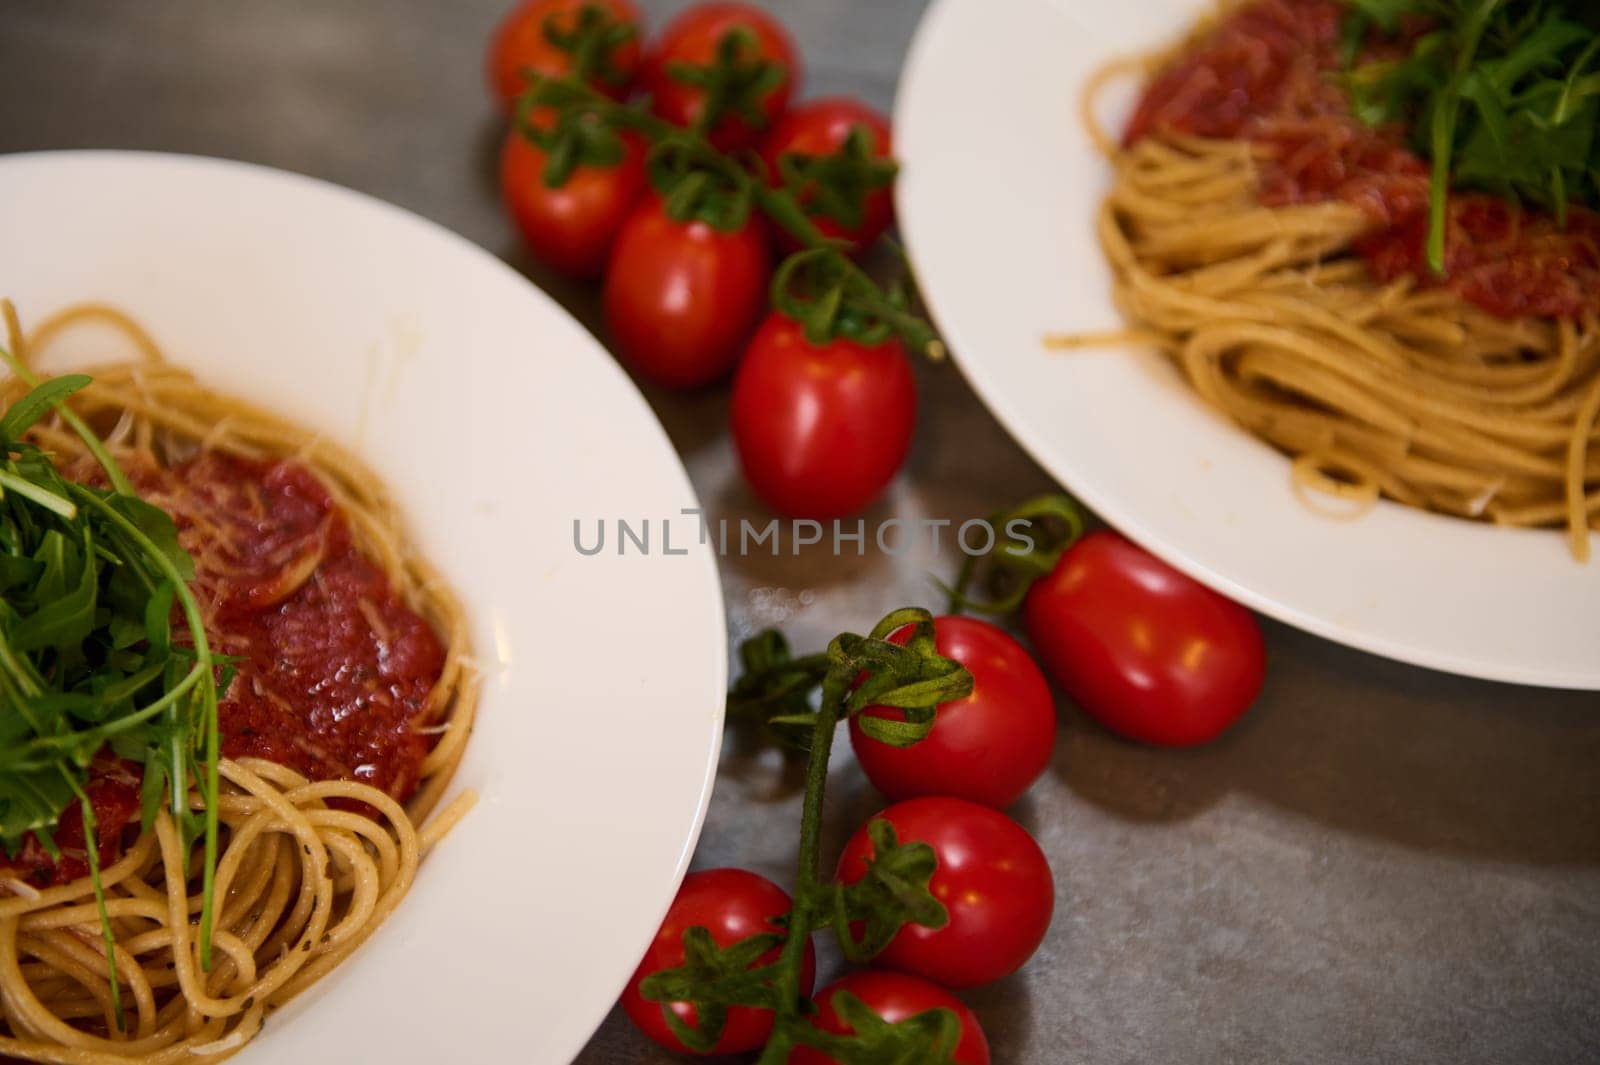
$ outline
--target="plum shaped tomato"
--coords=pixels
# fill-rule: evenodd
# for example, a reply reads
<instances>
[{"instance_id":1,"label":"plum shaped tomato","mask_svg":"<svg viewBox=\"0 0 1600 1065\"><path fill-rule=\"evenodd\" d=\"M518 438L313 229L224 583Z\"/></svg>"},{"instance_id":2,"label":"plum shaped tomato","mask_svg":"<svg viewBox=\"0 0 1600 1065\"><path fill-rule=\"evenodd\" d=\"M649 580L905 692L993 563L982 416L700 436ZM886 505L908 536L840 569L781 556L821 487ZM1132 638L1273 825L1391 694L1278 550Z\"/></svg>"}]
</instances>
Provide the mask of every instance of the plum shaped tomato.
<instances>
[{"instance_id":1,"label":"plum shaped tomato","mask_svg":"<svg viewBox=\"0 0 1600 1065\"><path fill-rule=\"evenodd\" d=\"M750 215L737 230L726 231L697 218L680 222L670 216L661 198L652 194L641 200L614 240L604 283L603 308L609 335L623 361L647 379L670 388L689 389L705 386L728 374L765 305L770 267L769 245L760 220Z\"/></svg>"},{"instance_id":2,"label":"plum shaped tomato","mask_svg":"<svg viewBox=\"0 0 1600 1065\"><path fill-rule=\"evenodd\" d=\"M644 192L646 185L643 144L630 134L623 137L624 157L610 166L577 164L561 185L552 188L544 179L550 155L515 128L509 131L502 150L500 175L502 198L527 247L542 261L560 272L581 280L597 279L605 265L615 237Z\"/></svg>"},{"instance_id":3,"label":"plum shaped tomato","mask_svg":"<svg viewBox=\"0 0 1600 1065\"><path fill-rule=\"evenodd\" d=\"M1116 533L1101 531L1084 537L1065 552L1053 571L1029 588L1023 610L1025 628L1047 671L1084 711L1112 732L1140 742L1168 746L1193 746L1215 738L1242 716L1259 694L1265 675L1265 650L1259 627L1251 612L1195 581Z\"/></svg>"},{"instance_id":4,"label":"plum shaped tomato","mask_svg":"<svg viewBox=\"0 0 1600 1065\"><path fill-rule=\"evenodd\" d=\"M752 338L737 373L732 394L731 425L734 443L745 478L756 495L771 508L787 516L822 520L857 512L875 499L891 481L909 452L916 417L916 387L909 361L897 338L869 346L842 336L817 345L809 341L801 324L781 312L772 312Z\"/></svg>"}]
</instances>

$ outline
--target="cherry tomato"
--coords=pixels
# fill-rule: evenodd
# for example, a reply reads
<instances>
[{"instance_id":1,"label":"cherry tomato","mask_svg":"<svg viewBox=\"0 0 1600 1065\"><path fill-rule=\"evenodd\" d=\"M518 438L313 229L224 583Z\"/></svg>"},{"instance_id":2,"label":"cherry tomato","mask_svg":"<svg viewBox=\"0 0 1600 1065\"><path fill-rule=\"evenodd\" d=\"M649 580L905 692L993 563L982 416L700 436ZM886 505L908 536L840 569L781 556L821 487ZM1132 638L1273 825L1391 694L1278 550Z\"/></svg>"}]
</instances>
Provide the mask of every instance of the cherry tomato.
<instances>
[{"instance_id":1,"label":"cherry tomato","mask_svg":"<svg viewBox=\"0 0 1600 1065\"><path fill-rule=\"evenodd\" d=\"M734 868L722 868L690 873L684 880L660 928L620 998L622 1007L639 1030L659 1045L675 1051L687 1051L667 1024L660 1003L644 999L638 986L649 975L681 965L685 958L683 933L696 926L705 927L720 948L760 933L784 931L773 919L787 915L793 906L789 895L777 885L756 873ZM770 1010L730 1007L723 1033L711 1054L741 1053L763 1046L771 1031L774 1019ZM801 977L801 992L809 994L814 982L815 954L808 942ZM670 1004L678 1018L692 1027L697 1026L696 1011L690 1003ZM782 948L776 948L758 958L751 968L775 962Z\"/></svg>"},{"instance_id":2,"label":"cherry tomato","mask_svg":"<svg viewBox=\"0 0 1600 1065\"><path fill-rule=\"evenodd\" d=\"M784 111L801 77L799 53L785 28L767 12L748 3L720 2L693 5L666 26L648 53L641 74L642 83L651 95L653 109L662 119L687 128L698 122L706 102L706 88L673 78L671 68L676 65L708 68L715 63L721 41L730 32L745 31L751 39L740 51L740 63L769 62L779 64L784 74L781 82L750 102L759 112L763 121L753 124L733 110L723 115L708 135L713 144L724 151L753 145L763 130L770 127Z\"/></svg>"},{"instance_id":3,"label":"cherry tomato","mask_svg":"<svg viewBox=\"0 0 1600 1065\"><path fill-rule=\"evenodd\" d=\"M888 820L901 844L918 841L931 845L938 861L929 890L948 909L949 923L937 930L914 924L905 925L874 962L885 967L921 975L948 988L959 989L989 983L1016 971L1034 954L1048 930L1054 907L1053 877L1046 858L1035 841L1017 823L989 807L957 798L927 797L894 804L872 818ZM865 824L849 839L838 864L838 879L847 884L860 880L874 851Z\"/></svg>"},{"instance_id":4,"label":"cherry tomato","mask_svg":"<svg viewBox=\"0 0 1600 1065\"><path fill-rule=\"evenodd\" d=\"M916 417L916 390L910 364L899 341L893 339L871 347L841 337L821 346L811 344L797 322L777 312L770 315L750 342L735 379L731 411L732 435L745 476L755 494L777 512L796 517L824 520L858 511L878 496L898 471L909 450Z\"/></svg>"},{"instance_id":5,"label":"cherry tomato","mask_svg":"<svg viewBox=\"0 0 1600 1065\"><path fill-rule=\"evenodd\" d=\"M1053 571L1030 589L1024 604L1024 625L1047 670L1079 706L1108 729L1135 741L1167 746L1191 746L1214 739L1245 712L1260 692L1265 672L1264 646L1257 621L1248 610L1212 591L1117 534L1101 531L1086 536L1067 550Z\"/></svg>"},{"instance_id":6,"label":"cherry tomato","mask_svg":"<svg viewBox=\"0 0 1600 1065\"><path fill-rule=\"evenodd\" d=\"M862 102L851 97L831 97L804 102L788 111L763 141L761 151L772 184L782 184L780 161L784 155L816 158L834 155L841 150L854 129L863 128L874 159L892 159L890 124L886 118ZM801 190L801 201L824 236L846 240L858 248L869 247L891 223L893 211L890 186L882 186L866 194L860 224L849 229L814 207L814 197ZM794 240L785 234L780 239L790 245Z\"/></svg>"},{"instance_id":7,"label":"cherry tomato","mask_svg":"<svg viewBox=\"0 0 1600 1065\"><path fill-rule=\"evenodd\" d=\"M573 55L551 43L546 33L547 23L559 33L570 33L577 27L581 11L586 5L598 8L617 22L635 27L635 37L612 48L607 58L616 80L608 80L595 74L589 81L597 88L620 100L627 95L641 58L638 38L639 14L631 0L523 0L504 18L492 36L486 69L492 93L507 112L517 97L529 86L524 71L551 77L564 76L573 70Z\"/></svg>"},{"instance_id":8,"label":"cherry tomato","mask_svg":"<svg viewBox=\"0 0 1600 1065\"><path fill-rule=\"evenodd\" d=\"M850 974L825 987L816 997L818 1009L811 1022L820 1030L840 1035L854 1035L854 1030L839 1017L833 1006L833 998L841 991L849 992L884 1020L895 1023L924 1012L941 1008L951 1010L960 1021L961 1035L952 1057L956 1065L989 1065L990 1053L986 1038L975 1016L960 1000L935 984L904 973L867 970ZM813 1048L799 1047L791 1052L788 1065L838 1065L835 1059Z\"/></svg>"},{"instance_id":9,"label":"cherry tomato","mask_svg":"<svg viewBox=\"0 0 1600 1065\"><path fill-rule=\"evenodd\" d=\"M502 198L524 241L540 260L568 275L585 280L599 277L617 233L646 187L642 144L629 134L624 137L627 153L621 162L613 166L580 165L573 170L564 184L553 189L543 181L548 154L514 129L509 132L502 150L500 174Z\"/></svg>"},{"instance_id":10,"label":"cherry tomato","mask_svg":"<svg viewBox=\"0 0 1600 1065\"><path fill-rule=\"evenodd\" d=\"M704 386L724 376L731 368L765 304L770 262L769 244L759 221L753 218L737 232L723 232L702 221L678 222L667 216L660 198L647 195L625 222L613 245L603 293L604 314L610 335L621 357L644 377L665 386L682 389Z\"/></svg>"},{"instance_id":11,"label":"cherry tomato","mask_svg":"<svg viewBox=\"0 0 1600 1065\"><path fill-rule=\"evenodd\" d=\"M863 715L904 721L903 710L871 706L850 722L850 738L857 757L872 784L892 800L944 794L1000 808L1013 804L1044 771L1052 757L1056 726L1054 702L1044 675L1020 644L995 626L974 618L941 615L934 620L937 652L964 665L973 675L973 689L969 696L939 705L932 731L915 746L898 748L868 737L859 724ZM892 633L890 640L904 645L910 638L911 627Z\"/></svg>"}]
</instances>

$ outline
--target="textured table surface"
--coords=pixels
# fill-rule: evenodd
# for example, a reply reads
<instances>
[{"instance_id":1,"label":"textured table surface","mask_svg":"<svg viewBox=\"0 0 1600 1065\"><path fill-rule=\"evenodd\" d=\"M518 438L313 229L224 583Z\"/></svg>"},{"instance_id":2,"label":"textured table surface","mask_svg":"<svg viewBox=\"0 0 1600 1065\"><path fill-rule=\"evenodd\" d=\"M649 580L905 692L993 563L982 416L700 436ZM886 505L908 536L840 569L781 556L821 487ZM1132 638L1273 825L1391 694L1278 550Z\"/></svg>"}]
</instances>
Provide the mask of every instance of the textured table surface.
<instances>
[{"instance_id":1,"label":"textured table surface","mask_svg":"<svg viewBox=\"0 0 1600 1065\"><path fill-rule=\"evenodd\" d=\"M1050 854L1057 878L1057 915L1046 945L1022 974L970 995L1000 1062L1575 1062L1600 1060L1600 698L1462 680L1385 662L1267 622L1271 673L1258 707L1220 743L1182 754L1143 749L1112 739L1066 705L1053 769L1015 811ZM7 0L0 8L0 151L88 147L142 148L234 157L308 173L369 192L439 221L509 259L593 325L595 297L535 270L519 252L496 203L492 165L499 132L481 86L480 57L501 0L281 0L246 4L183 0ZM729 558L722 568L733 639L779 621L805 649L907 603L934 604L927 571L950 575L953 556L896 558L867 555ZM953 368L923 368L919 436L906 473L870 518L969 518L1050 484L982 408ZM887 109L921 0L791 0L775 5L805 49L809 92L854 92ZM695 864L741 864L787 880L798 810L796 782L772 756L740 749L732 736ZM763 516L737 477L723 432L725 395L685 398L649 392L713 517ZM833 776L829 846L881 803L843 753ZM579 1060L586 1064L668 1062L614 1012ZM683 4L644 0L652 26Z\"/></svg>"}]
</instances>

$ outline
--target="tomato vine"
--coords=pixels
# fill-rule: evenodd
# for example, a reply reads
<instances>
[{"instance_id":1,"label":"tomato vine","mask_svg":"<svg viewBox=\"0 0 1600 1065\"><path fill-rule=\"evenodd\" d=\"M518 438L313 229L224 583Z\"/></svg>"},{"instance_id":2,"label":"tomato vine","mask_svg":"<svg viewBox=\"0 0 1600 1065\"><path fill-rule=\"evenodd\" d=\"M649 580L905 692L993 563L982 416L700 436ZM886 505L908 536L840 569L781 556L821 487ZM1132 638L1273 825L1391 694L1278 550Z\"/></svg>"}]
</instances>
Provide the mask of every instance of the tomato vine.
<instances>
[{"instance_id":1,"label":"tomato vine","mask_svg":"<svg viewBox=\"0 0 1600 1065\"><path fill-rule=\"evenodd\" d=\"M615 166L623 159L623 134L638 136L650 146L646 163L651 183L675 221L699 220L726 232L744 227L753 211L791 236L801 249L781 265L774 280L774 305L788 314L806 313L807 338L818 345L837 335L857 338L863 330L880 337L895 335L910 349L938 362L945 356L945 346L928 319L910 309L910 300L900 286L883 287L850 256L850 243L826 236L807 212L807 203L830 217L850 217L866 196L894 179L893 161L865 159L862 138L853 139L834 157L809 162L781 161L774 176L755 152L724 153L703 133L704 121L689 130L668 122L641 107L618 102L576 76L534 78L518 100L513 119L517 132L549 154L543 179L552 189L564 185L577 165ZM811 285L804 298L790 291L803 278ZM797 300L808 299L810 312L796 312Z\"/></svg>"},{"instance_id":2,"label":"tomato vine","mask_svg":"<svg viewBox=\"0 0 1600 1065\"><path fill-rule=\"evenodd\" d=\"M923 609L906 608L889 613L865 637L845 632L833 640L825 653L793 659L780 635L765 632L740 648L747 670L729 694L730 712L759 717L808 751L793 907L783 936L766 932L719 949L704 927L685 932L685 964L647 976L640 989L645 998L659 1003L674 1034L690 1049L705 1053L717 1044L729 1007L742 1006L773 1010L775 1024L758 1065L780 1065L796 1046L810 1046L844 1063L911 1061L933 1065L950 1062L960 1036L960 1021L948 1010L927 1011L897 1023L862 1023L851 1036L822 1031L810 1023L812 1007L800 984L810 934L831 927L849 961L865 962L881 951L907 922L941 928L949 915L928 888L937 863L932 848L921 842L900 843L887 821L870 825L875 852L864 877L847 887L821 876L821 828L830 755L836 728L854 718L883 742L903 747L917 743L932 730L937 705L970 694L973 677L963 666L937 653L932 616ZM905 720L894 721L857 715L872 705L901 708ZM686 1025L669 1007L672 1002L693 1004L699 1026ZM863 1004L842 993L836 1007L851 1017L867 1013ZM752 969L752 963L781 942L777 961ZM902 645L887 638L908 625L912 636Z\"/></svg>"}]
</instances>

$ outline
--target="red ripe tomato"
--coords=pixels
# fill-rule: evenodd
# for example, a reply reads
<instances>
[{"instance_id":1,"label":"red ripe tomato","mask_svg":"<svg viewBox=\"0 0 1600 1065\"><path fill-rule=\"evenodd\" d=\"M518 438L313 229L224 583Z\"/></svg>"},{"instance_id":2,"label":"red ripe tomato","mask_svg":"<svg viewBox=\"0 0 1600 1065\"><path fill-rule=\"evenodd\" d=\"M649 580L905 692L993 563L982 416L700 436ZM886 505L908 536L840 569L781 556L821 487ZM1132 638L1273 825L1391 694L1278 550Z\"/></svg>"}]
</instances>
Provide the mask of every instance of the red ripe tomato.
<instances>
[{"instance_id":1,"label":"red ripe tomato","mask_svg":"<svg viewBox=\"0 0 1600 1065\"><path fill-rule=\"evenodd\" d=\"M902 973L867 970L850 974L824 988L816 997L818 1009L811 1022L823 1031L839 1035L852 1035L855 1031L839 1017L833 1006L833 999L841 991L849 992L884 1020L894 1024L924 1012L941 1008L951 1010L960 1021L961 1036L952 1056L956 1065L989 1065L990 1053L986 1038L975 1016L961 1001L940 987L920 978ZM799 1047L791 1052L787 1065L838 1065L835 1059L813 1048Z\"/></svg>"},{"instance_id":2,"label":"red ripe tomato","mask_svg":"<svg viewBox=\"0 0 1600 1065\"><path fill-rule=\"evenodd\" d=\"M642 145L634 136L624 135L627 153L617 166L577 166L562 186L551 189L543 179L548 154L513 128L508 134L501 155L500 179L503 200L525 243L540 260L566 274L585 281L600 276L616 235L646 187Z\"/></svg>"},{"instance_id":3,"label":"red ripe tomato","mask_svg":"<svg viewBox=\"0 0 1600 1065\"><path fill-rule=\"evenodd\" d=\"M722 115L708 135L714 145L724 151L753 145L763 130L771 126L784 111L801 77L799 53L785 28L767 12L748 3L722 2L692 5L664 28L645 59L640 80L651 95L654 112L668 121L685 128L695 125L707 100L705 88L675 79L669 69L676 64L707 68L715 63L720 43L729 32L747 30L755 46L741 49L742 62L767 61L779 64L786 73L782 82L752 102L765 120L756 126L734 112Z\"/></svg>"},{"instance_id":4,"label":"red ripe tomato","mask_svg":"<svg viewBox=\"0 0 1600 1065\"><path fill-rule=\"evenodd\" d=\"M894 477L909 451L916 415L916 388L910 364L899 341L893 339L871 347L841 337L818 347L808 341L800 324L780 313L771 314L751 340L735 379L731 410L732 435L745 476L754 493L777 512L796 517L825 520L855 512L874 500Z\"/></svg>"},{"instance_id":5,"label":"red ripe tomato","mask_svg":"<svg viewBox=\"0 0 1600 1065\"><path fill-rule=\"evenodd\" d=\"M1034 954L1048 930L1054 907L1054 882L1048 862L1036 842L1019 825L994 809L961 799L929 796L892 805L873 818L890 822L901 845L920 840L933 848L938 862L929 890L948 909L949 923L937 930L914 924L905 925L873 963L922 976L955 990L989 983L1016 971ZM838 863L838 879L847 885L861 879L874 852L865 824L850 838Z\"/></svg>"},{"instance_id":6,"label":"red ripe tomato","mask_svg":"<svg viewBox=\"0 0 1600 1065\"><path fill-rule=\"evenodd\" d=\"M890 124L886 118L860 101L850 97L828 97L802 103L787 112L762 143L761 151L771 182L775 185L781 184L780 158L785 155L812 157L830 156L839 151L855 128L865 129L874 157L892 159ZM884 185L865 196L861 224L848 230L834 219L813 210L808 211L824 236L846 240L858 248L868 247L889 227L893 213L891 188ZM809 208L812 200L802 189L801 200ZM794 240L785 234L780 239L791 245Z\"/></svg>"},{"instance_id":7,"label":"red ripe tomato","mask_svg":"<svg viewBox=\"0 0 1600 1065\"><path fill-rule=\"evenodd\" d=\"M770 264L769 242L755 217L737 232L724 232L702 221L678 222L667 216L660 198L648 195L626 220L613 245L603 293L604 314L611 339L624 361L649 380L673 388L686 389L704 386L722 377L731 369L765 303Z\"/></svg>"},{"instance_id":8,"label":"red ripe tomato","mask_svg":"<svg viewBox=\"0 0 1600 1065\"><path fill-rule=\"evenodd\" d=\"M773 919L787 915L793 906L789 895L771 881L754 873L734 867L694 872L686 876L660 928L621 997L621 1004L633 1023L650 1039L669 1050L688 1052L667 1024L660 1003L644 999L638 986L649 975L681 965L685 958L683 933L696 926L705 927L719 947L726 947L758 933L784 931ZM766 1044L774 1019L770 1010L733 1006L729 1011L722 1035L711 1054L729 1054L754 1050ZM801 991L809 996L814 980L816 954L808 942L801 977ZM689 1003L670 1004L678 1018L692 1027L697 1025L695 1008ZM776 961L781 947L762 955L751 968Z\"/></svg>"},{"instance_id":9,"label":"red ripe tomato","mask_svg":"<svg viewBox=\"0 0 1600 1065\"><path fill-rule=\"evenodd\" d=\"M636 27L635 37L611 49L608 59L619 79L614 83L599 77L590 78L594 87L620 100L627 95L641 58L637 30L640 15L631 0L524 0L505 17L492 35L486 69L492 93L507 112L517 97L529 86L524 71L552 78L572 73L573 55L557 47L546 35L547 23L559 32L570 32L577 26L580 13L585 6L597 7L618 22Z\"/></svg>"},{"instance_id":10,"label":"red ripe tomato","mask_svg":"<svg viewBox=\"0 0 1600 1065\"><path fill-rule=\"evenodd\" d=\"M872 784L892 800L944 794L1000 808L1013 804L1044 771L1052 757L1056 725L1054 702L1044 675L1021 645L997 627L972 617L942 616L934 619L937 652L964 665L973 674L973 690L968 696L938 706L932 732L912 747L898 748L866 736L859 721L866 716L904 721L903 710L871 706L850 721L850 738L857 757ZM908 626L891 635L891 641L904 645L913 631Z\"/></svg>"},{"instance_id":11,"label":"red ripe tomato","mask_svg":"<svg viewBox=\"0 0 1600 1065\"><path fill-rule=\"evenodd\" d=\"M1186 576L1119 535L1103 531L1090 534L1068 549L1051 574L1035 583L1024 601L1024 625L1047 670L1083 710L1113 732L1137 741L1166 746L1191 746L1212 740L1239 718L1255 700L1264 681L1265 651L1259 627L1252 613Z\"/></svg>"}]
</instances>

